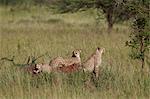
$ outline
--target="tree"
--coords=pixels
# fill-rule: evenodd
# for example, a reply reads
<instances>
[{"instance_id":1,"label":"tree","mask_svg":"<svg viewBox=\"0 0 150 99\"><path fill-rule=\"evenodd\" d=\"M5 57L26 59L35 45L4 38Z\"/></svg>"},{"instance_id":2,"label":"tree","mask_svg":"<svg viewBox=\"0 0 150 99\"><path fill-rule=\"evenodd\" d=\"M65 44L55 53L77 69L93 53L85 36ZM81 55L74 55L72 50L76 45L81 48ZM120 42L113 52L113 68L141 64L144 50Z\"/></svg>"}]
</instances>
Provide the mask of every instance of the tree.
<instances>
[{"instance_id":1,"label":"tree","mask_svg":"<svg viewBox=\"0 0 150 99\"><path fill-rule=\"evenodd\" d=\"M133 28L133 32L130 37L131 38L130 41L127 41L127 45L132 48L132 51L131 56L133 59L137 59L141 61L141 68L143 69L144 67L145 59L147 56L149 52L150 46L150 36L149 21L150 17L149 19L149 1L147 0L131 0L133 1L129 1L128 0L127 5L130 10L130 12L134 13L134 17L133 17L134 19L132 27Z\"/></svg>"},{"instance_id":2,"label":"tree","mask_svg":"<svg viewBox=\"0 0 150 99\"><path fill-rule=\"evenodd\" d=\"M124 5L124 1L112 0L62 0L58 2L57 5L59 9L62 13L71 12L75 12L79 10L85 10L91 8L99 9L96 11L100 11L102 8L102 10L106 17L108 25L108 32L110 33L112 29L114 24L119 22L122 21L129 19L132 15L133 14L130 14L128 9Z\"/></svg>"},{"instance_id":3,"label":"tree","mask_svg":"<svg viewBox=\"0 0 150 99\"><path fill-rule=\"evenodd\" d=\"M122 21L128 20L128 19L132 17L132 13L129 12L129 11L124 4L125 4L125 1L123 0L96 0L96 8L98 8L102 9L106 17L108 25L108 32L110 33L112 29L114 24L119 22Z\"/></svg>"}]
</instances>

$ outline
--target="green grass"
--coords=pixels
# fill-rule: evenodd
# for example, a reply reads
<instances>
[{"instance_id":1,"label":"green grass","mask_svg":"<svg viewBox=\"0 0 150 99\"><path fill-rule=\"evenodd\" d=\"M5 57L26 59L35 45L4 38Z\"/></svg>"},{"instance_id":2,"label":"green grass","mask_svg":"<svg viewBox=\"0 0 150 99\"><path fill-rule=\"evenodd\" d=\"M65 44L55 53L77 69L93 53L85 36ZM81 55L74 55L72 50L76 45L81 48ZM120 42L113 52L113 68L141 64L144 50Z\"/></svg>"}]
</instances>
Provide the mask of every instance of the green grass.
<instances>
[{"instance_id":1,"label":"green grass","mask_svg":"<svg viewBox=\"0 0 150 99\"><path fill-rule=\"evenodd\" d=\"M106 52L103 56L103 60L102 64L100 68L100 77L88 84L93 86L93 89L85 87L85 81L91 77L90 73L84 74L81 72L70 74L43 74L39 76L35 77L21 71L20 67L14 66L11 62L5 61L0 61L0 98L3 99L56 99L96 99L100 98L105 99L127 98L133 99L150 98L150 74L147 73L148 69L146 68L144 73L140 73L140 62L131 60L129 56L128 56L130 52L129 48L125 46L125 42L129 39L129 35L131 31L127 23L114 25L115 26L111 34L107 34L107 25L105 19L100 20L99 26L96 24L95 17L95 12L91 10L83 12L72 13L62 14L56 14L51 10L49 10L44 7L33 7L27 10L22 9L15 9L11 12L11 7L0 7L0 40L1 44L0 51L0 58L5 57L12 58L10 57L14 56L15 63L22 64L26 63L28 56L33 56L37 57L44 54L44 56L38 59L36 63L48 63L52 58L57 56L70 57L71 53L74 49L82 49L81 57L83 61L92 54L97 46L106 48ZM58 85L54 84L57 78L59 82L60 81Z\"/></svg>"}]
</instances>

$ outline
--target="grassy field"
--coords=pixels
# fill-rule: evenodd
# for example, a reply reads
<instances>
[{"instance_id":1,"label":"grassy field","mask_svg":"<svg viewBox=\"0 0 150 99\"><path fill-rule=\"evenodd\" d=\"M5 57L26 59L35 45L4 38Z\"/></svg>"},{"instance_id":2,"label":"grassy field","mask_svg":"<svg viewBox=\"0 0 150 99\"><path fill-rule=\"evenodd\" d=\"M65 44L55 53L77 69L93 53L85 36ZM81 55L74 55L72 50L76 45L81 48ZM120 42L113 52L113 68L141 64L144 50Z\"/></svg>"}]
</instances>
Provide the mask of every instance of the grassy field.
<instances>
[{"instance_id":1,"label":"grassy field","mask_svg":"<svg viewBox=\"0 0 150 99\"><path fill-rule=\"evenodd\" d=\"M44 54L44 56L40 58L35 62L40 63L48 63L52 58L57 56L70 57L71 53L74 49L82 49L81 57L83 61L92 54L97 47L103 47L107 50L103 56L103 60L102 64L100 68L100 75L98 79L94 80L87 85L84 82L92 76L89 74L84 74L81 72L70 74L59 74L60 81L58 85L55 82L55 74L43 74L39 76L35 77L31 76L31 75L21 71L19 66L14 66L11 62L2 60L0 62L0 99L119 99L150 99L150 75L147 68L146 68L144 73L141 73L140 68L140 62L131 60L129 56L130 51L128 47L125 46L125 42L129 39L129 35L131 31L129 23L116 24L111 34L107 34L107 25L105 20L103 16L98 25L95 20L96 15L94 10L90 10L83 12L72 13L62 14L55 14L54 11L44 7L33 7L29 9L20 9L9 7L0 7L0 58L6 57L11 58L14 56L14 61L19 64L23 64L26 63L28 56L32 56L37 57Z\"/></svg>"}]
</instances>

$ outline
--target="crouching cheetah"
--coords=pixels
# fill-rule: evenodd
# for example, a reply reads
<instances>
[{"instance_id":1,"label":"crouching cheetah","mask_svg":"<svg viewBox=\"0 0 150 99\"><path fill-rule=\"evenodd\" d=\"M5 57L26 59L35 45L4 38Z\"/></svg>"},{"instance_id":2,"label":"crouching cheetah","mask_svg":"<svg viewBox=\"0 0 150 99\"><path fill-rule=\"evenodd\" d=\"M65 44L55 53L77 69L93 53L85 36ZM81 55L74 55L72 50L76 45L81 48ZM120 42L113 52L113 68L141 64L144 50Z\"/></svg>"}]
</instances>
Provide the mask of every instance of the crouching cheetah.
<instances>
[{"instance_id":1,"label":"crouching cheetah","mask_svg":"<svg viewBox=\"0 0 150 99\"><path fill-rule=\"evenodd\" d=\"M62 57L57 57L51 60L49 64L36 64L36 65L33 71L35 74L42 72L48 72L46 73L57 72L61 72L59 71L64 72L72 72L78 70L79 66L81 66L81 61L80 56L81 50L74 50L72 53L72 57L67 59L65 59Z\"/></svg>"},{"instance_id":2,"label":"crouching cheetah","mask_svg":"<svg viewBox=\"0 0 150 99\"><path fill-rule=\"evenodd\" d=\"M39 74L37 73L44 72L51 73L52 72L52 68L53 67L49 66L49 64L36 64L34 69L33 72L35 74Z\"/></svg>"},{"instance_id":3,"label":"crouching cheetah","mask_svg":"<svg viewBox=\"0 0 150 99\"><path fill-rule=\"evenodd\" d=\"M56 72L69 73L77 72L77 71L81 70L81 65L77 64L67 65L69 66L56 67L52 67L47 64L36 64L34 69L33 72L35 74L37 74L41 72L47 73Z\"/></svg>"},{"instance_id":4,"label":"crouching cheetah","mask_svg":"<svg viewBox=\"0 0 150 99\"><path fill-rule=\"evenodd\" d=\"M66 59L62 57L57 57L51 60L49 64L49 65L53 67L57 67L68 66L74 64L80 64L81 66L81 60L80 56L81 50L74 50L72 53L72 57L70 58L66 58Z\"/></svg>"}]
</instances>

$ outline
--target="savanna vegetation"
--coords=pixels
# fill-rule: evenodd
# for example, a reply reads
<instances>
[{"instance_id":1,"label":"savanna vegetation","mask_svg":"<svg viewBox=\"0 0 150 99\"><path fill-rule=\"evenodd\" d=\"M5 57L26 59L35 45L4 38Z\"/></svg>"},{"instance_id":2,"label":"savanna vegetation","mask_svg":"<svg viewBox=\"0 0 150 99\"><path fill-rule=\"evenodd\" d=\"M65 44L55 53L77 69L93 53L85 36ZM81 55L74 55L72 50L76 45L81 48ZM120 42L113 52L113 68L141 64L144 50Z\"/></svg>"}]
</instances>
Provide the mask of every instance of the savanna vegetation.
<instances>
[{"instance_id":1,"label":"savanna vegetation","mask_svg":"<svg viewBox=\"0 0 150 99\"><path fill-rule=\"evenodd\" d=\"M90 0L85 0L81 4L80 0L63 0L60 2L53 0L0 0L0 59L0 99L100 99L119 99L150 99L150 60L149 45L150 43L149 22L148 2L144 4L137 2L127 2L123 11L129 11L131 15L126 17L126 12L122 15L119 9L115 9L115 13L111 13L116 20L111 27L109 22L108 15L104 10L115 2L110 3L111 0L106 0L107 2L98 1L103 3L106 6L99 5L98 7ZM34 76L21 69L32 62L39 63L48 63L53 58L57 56L70 57L73 50L76 49L82 49L81 56L82 61L85 61L94 51L98 46L106 48L103 56L103 60L100 69L99 77L95 79L91 73L84 73L81 71L69 74L61 73L57 74L53 73L49 74L43 73L37 76ZM28 60L30 56L32 60ZM109 8L108 11L113 9ZM132 8L130 9L124 9L126 8ZM119 14L123 16L121 18ZM120 6L117 7L120 9Z\"/></svg>"}]
</instances>

